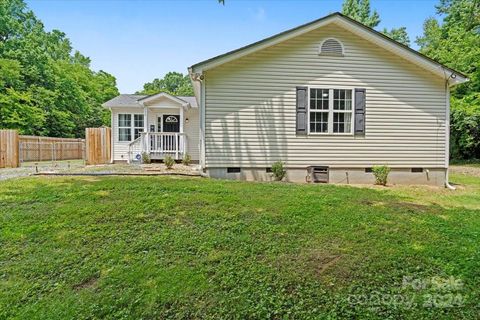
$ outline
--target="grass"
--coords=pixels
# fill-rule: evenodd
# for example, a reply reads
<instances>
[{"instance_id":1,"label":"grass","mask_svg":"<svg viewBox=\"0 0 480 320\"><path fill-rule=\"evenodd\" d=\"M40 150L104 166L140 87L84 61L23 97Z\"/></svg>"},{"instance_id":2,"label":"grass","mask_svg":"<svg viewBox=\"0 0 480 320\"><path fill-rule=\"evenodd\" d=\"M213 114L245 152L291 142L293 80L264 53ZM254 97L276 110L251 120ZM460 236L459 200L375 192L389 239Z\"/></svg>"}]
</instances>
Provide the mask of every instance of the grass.
<instances>
[{"instance_id":1,"label":"grass","mask_svg":"<svg viewBox=\"0 0 480 320\"><path fill-rule=\"evenodd\" d=\"M457 192L425 187L365 188L329 185L298 185L282 183L255 183L172 177L26 178L0 182L0 318L35 319L66 319L269 318L276 319L301 318L401 318L430 319L478 318L480 293L480 178L454 174L452 180L461 186ZM447 279L458 286L439 289L432 281ZM420 286L405 285L405 279L415 279Z\"/></svg>"}]
</instances>

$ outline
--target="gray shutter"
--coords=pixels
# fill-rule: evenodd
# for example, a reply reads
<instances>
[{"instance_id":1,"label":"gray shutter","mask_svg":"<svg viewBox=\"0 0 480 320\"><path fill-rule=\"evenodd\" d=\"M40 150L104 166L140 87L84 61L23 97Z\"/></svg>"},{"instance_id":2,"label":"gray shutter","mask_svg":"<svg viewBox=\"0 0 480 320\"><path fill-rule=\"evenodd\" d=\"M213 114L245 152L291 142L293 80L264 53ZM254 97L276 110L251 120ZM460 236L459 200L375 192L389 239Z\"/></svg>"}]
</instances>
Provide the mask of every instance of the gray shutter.
<instances>
[{"instance_id":1,"label":"gray shutter","mask_svg":"<svg viewBox=\"0 0 480 320\"><path fill-rule=\"evenodd\" d=\"M362 88L356 88L355 91L355 124L354 129L355 135L364 135L365 133L365 118L366 96L366 89Z\"/></svg>"},{"instance_id":2,"label":"gray shutter","mask_svg":"<svg viewBox=\"0 0 480 320\"><path fill-rule=\"evenodd\" d=\"M296 133L299 135L307 135L307 105L308 101L307 97L308 97L307 93L308 87L297 87L296 90Z\"/></svg>"}]
</instances>

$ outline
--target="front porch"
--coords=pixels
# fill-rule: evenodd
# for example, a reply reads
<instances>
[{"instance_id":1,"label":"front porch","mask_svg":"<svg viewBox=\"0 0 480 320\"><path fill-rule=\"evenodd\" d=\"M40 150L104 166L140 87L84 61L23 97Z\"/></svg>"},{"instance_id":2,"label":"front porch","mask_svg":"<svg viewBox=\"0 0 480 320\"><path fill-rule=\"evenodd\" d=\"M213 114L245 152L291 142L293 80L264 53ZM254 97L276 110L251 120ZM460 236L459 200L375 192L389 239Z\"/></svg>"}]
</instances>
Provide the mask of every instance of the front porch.
<instances>
[{"instance_id":1,"label":"front porch","mask_svg":"<svg viewBox=\"0 0 480 320\"><path fill-rule=\"evenodd\" d=\"M143 153L147 153L152 160L163 160L166 156L170 156L177 160L182 160L187 153L188 148L187 144L188 140L185 130L185 124L189 124L189 120L186 116L188 110L192 107L190 103L179 98L165 93L159 93L159 94L140 99L139 102L143 107L143 129L139 129L135 140L128 145L128 162L137 162L141 161Z\"/></svg>"},{"instance_id":2,"label":"front porch","mask_svg":"<svg viewBox=\"0 0 480 320\"><path fill-rule=\"evenodd\" d=\"M129 144L128 157L128 162L141 161L141 155L146 152L152 160L163 160L168 155L172 157L176 160L180 160L183 159L187 152L187 137L185 133L181 132L142 132L139 137Z\"/></svg>"}]
</instances>

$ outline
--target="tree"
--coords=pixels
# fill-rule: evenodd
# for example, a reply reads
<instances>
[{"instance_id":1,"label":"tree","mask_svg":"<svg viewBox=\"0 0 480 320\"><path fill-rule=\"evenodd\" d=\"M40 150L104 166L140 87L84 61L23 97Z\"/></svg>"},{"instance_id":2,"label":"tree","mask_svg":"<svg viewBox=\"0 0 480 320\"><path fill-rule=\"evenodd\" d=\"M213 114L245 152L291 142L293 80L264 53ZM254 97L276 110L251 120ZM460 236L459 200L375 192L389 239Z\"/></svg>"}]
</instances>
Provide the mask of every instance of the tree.
<instances>
[{"instance_id":1,"label":"tree","mask_svg":"<svg viewBox=\"0 0 480 320\"><path fill-rule=\"evenodd\" d=\"M408 34L406 30L406 27L402 27L398 28L392 28L389 32L385 27L381 32L392 39L405 45L408 46L410 45L410 40Z\"/></svg>"},{"instance_id":2,"label":"tree","mask_svg":"<svg viewBox=\"0 0 480 320\"><path fill-rule=\"evenodd\" d=\"M142 91L138 91L137 94L145 94L149 95L164 92L174 95L185 96L193 96L193 88L189 76L178 72L169 72L161 79L156 78L151 82L145 83Z\"/></svg>"},{"instance_id":3,"label":"tree","mask_svg":"<svg viewBox=\"0 0 480 320\"><path fill-rule=\"evenodd\" d=\"M377 27L381 21L380 16L375 9L372 13L370 6L370 0L344 0L342 7L342 13L353 19L358 21L367 26L371 28ZM385 27L381 32L392 39L401 43L405 45L409 46L410 42L405 26L398 28L394 28L388 31Z\"/></svg>"},{"instance_id":4,"label":"tree","mask_svg":"<svg viewBox=\"0 0 480 320\"><path fill-rule=\"evenodd\" d=\"M26 5L23 0L1 0L0 5L0 127L17 129L22 133L42 135L71 137L75 136L80 137L84 135L84 128L88 126L98 126L109 123L109 117L106 117L106 111L101 107L102 103L118 94L114 77L103 71L95 72L90 69L90 59L72 48L71 43L64 33L58 30L46 31L42 23Z\"/></svg>"},{"instance_id":5,"label":"tree","mask_svg":"<svg viewBox=\"0 0 480 320\"><path fill-rule=\"evenodd\" d=\"M355 20L356 20L369 27L372 28L376 27L381 21L379 15L375 10L371 12L370 4L370 0L344 0L342 7L342 13L346 15Z\"/></svg>"},{"instance_id":6,"label":"tree","mask_svg":"<svg viewBox=\"0 0 480 320\"><path fill-rule=\"evenodd\" d=\"M469 82L454 87L451 93L451 154L453 158L480 158L480 13L480 0L442 0L436 7L437 14L444 18L441 22L434 18L428 18L424 24L424 32L422 36L417 38L416 42L420 47L421 52L453 69L463 72L470 78Z\"/></svg>"}]
</instances>

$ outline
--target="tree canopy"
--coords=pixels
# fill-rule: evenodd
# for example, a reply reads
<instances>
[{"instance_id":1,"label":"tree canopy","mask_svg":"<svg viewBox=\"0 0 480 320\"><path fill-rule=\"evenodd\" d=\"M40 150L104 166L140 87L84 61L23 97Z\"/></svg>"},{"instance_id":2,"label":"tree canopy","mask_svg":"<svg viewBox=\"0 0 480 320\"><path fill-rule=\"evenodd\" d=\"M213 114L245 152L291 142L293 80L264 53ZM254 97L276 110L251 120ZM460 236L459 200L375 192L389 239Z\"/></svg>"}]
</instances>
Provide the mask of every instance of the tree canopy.
<instances>
[{"instance_id":1,"label":"tree canopy","mask_svg":"<svg viewBox=\"0 0 480 320\"><path fill-rule=\"evenodd\" d=\"M137 92L137 94L145 94L149 95L164 92L174 95L185 96L193 96L194 94L192 85L189 76L178 72L169 72L161 79L156 78L151 82L145 83L142 90Z\"/></svg>"},{"instance_id":2,"label":"tree canopy","mask_svg":"<svg viewBox=\"0 0 480 320\"><path fill-rule=\"evenodd\" d=\"M342 7L342 13L353 19L358 21L367 26L371 28L375 28L380 24L381 20L379 15L377 11L375 10L372 11L370 7L370 0L344 0ZM387 36L399 42L408 46L410 45L409 37L405 27L401 27L399 28L393 28L389 31L385 27L381 32Z\"/></svg>"},{"instance_id":3,"label":"tree canopy","mask_svg":"<svg viewBox=\"0 0 480 320\"><path fill-rule=\"evenodd\" d=\"M46 31L43 24L26 5L23 0L1 0L0 5L0 128L18 129L20 133L27 134L70 137L83 137L85 127L97 127L109 123L108 112L101 107L102 103L118 94L115 77L103 71L94 72L90 68L90 59L73 50L71 43L64 33L58 30Z\"/></svg>"},{"instance_id":4,"label":"tree canopy","mask_svg":"<svg viewBox=\"0 0 480 320\"><path fill-rule=\"evenodd\" d=\"M376 10L371 11L370 4L370 0L344 0L342 7L342 13L348 16L353 19L354 19L371 28L375 28L381 22L379 15Z\"/></svg>"},{"instance_id":5,"label":"tree canopy","mask_svg":"<svg viewBox=\"0 0 480 320\"><path fill-rule=\"evenodd\" d=\"M480 0L441 0L436 7L437 13L443 20L440 21L432 17L425 21L423 35L416 40L421 52L453 69L463 72L469 77L470 81L464 84L456 86L452 91L451 102L451 133L452 157L461 159L472 158L480 158Z\"/></svg>"}]
</instances>

